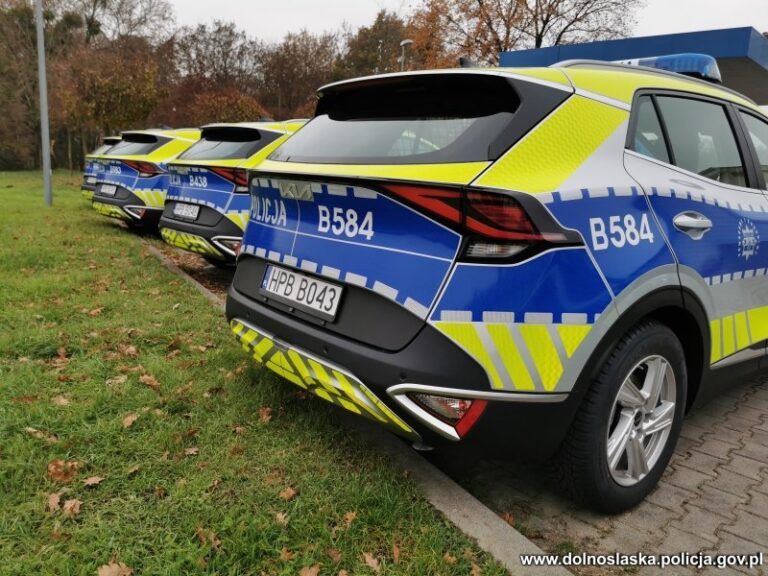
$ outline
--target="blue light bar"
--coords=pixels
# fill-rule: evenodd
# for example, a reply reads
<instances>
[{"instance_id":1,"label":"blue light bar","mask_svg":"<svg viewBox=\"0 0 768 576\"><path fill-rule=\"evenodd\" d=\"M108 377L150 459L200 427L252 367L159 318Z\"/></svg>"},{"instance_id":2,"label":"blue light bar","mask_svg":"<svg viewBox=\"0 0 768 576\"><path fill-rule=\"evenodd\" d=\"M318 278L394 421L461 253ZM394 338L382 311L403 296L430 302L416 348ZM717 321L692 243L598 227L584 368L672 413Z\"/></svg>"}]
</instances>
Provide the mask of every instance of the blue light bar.
<instances>
[{"instance_id":1,"label":"blue light bar","mask_svg":"<svg viewBox=\"0 0 768 576\"><path fill-rule=\"evenodd\" d=\"M673 72L706 80L717 83L722 83L722 77L717 62L714 57L705 54L695 53L682 53L680 54L666 55L662 56L618 61L619 63L654 68Z\"/></svg>"}]
</instances>

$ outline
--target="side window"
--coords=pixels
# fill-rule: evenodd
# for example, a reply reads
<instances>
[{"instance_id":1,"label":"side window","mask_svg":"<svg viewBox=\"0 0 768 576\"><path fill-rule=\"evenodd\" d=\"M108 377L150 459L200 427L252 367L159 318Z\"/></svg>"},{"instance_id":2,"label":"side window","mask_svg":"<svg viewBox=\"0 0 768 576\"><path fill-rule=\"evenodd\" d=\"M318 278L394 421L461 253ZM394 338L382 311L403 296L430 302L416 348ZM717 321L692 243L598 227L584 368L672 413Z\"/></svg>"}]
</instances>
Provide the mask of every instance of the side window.
<instances>
[{"instance_id":1,"label":"side window","mask_svg":"<svg viewBox=\"0 0 768 576\"><path fill-rule=\"evenodd\" d=\"M657 100L661 115L666 127L676 165L690 171L719 182L740 186L746 186L746 173L736 140L725 109L722 105L698 100L668 96L658 96Z\"/></svg>"},{"instance_id":2,"label":"side window","mask_svg":"<svg viewBox=\"0 0 768 576\"><path fill-rule=\"evenodd\" d=\"M756 152L761 169L767 183L768 181L768 123L754 116L742 112L741 114Z\"/></svg>"},{"instance_id":3,"label":"side window","mask_svg":"<svg viewBox=\"0 0 768 576\"><path fill-rule=\"evenodd\" d=\"M634 137L632 141L632 149L641 154L669 163L670 159L660 123L650 96L641 96L638 100L636 106L637 121L636 121Z\"/></svg>"}]
</instances>

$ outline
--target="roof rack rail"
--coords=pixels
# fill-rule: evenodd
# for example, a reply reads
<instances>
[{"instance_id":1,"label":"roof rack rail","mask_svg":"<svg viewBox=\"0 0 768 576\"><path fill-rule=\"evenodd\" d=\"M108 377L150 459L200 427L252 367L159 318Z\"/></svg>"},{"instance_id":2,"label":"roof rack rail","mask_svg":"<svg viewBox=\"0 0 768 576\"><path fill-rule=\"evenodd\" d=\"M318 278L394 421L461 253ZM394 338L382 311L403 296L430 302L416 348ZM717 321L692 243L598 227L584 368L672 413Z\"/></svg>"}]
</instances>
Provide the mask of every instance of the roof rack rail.
<instances>
[{"instance_id":1,"label":"roof rack rail","mask_svg":"<svg viewBox=\"0 0 768 576\"><path fill-rule=\"evenodd\" d=\"M549 66L558 68L595 67L600 67L630 71L640 71L646 73L668 77L673 77L678 79L682 78L711 88L715 87L722 90L744 99L756 105L756 102L749 97L739 92L721 84L713 85L713 83L699 78L661 69L644 66L627 64L616 62L599 60L583 59L572 59L558 62Z\"/></svg>"}]
</instances>

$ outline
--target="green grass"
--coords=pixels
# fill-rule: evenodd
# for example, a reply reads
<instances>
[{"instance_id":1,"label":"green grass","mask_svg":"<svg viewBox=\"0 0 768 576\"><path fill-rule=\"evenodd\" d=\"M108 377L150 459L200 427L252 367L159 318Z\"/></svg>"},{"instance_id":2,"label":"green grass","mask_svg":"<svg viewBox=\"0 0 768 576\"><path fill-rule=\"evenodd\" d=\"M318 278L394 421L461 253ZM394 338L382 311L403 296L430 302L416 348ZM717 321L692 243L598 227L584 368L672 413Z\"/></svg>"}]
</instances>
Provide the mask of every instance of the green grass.
<instances>
[{"instance_id":1,"label":"green grass","mask_svg":"<svg viewBox=\"0 0 768 576\"><path fill-rule=\"evenodd\" d=\"M78 191L79 178L56 173L54 209L43 206L40 173L0 173L0 440L0 574L96 574L98 567L113 560L127 564L138 574L297 574L305 567L320 566L320 574L374 574L363 558L366 553L378 560L380 574L468 574L475 563L484 574L500 574L505 571L430 507L405 474L337 422L335 408L317 399L301 398L292 385L251 365L231 335L221 312L149 254L141 239L93 212ZM57 459L78 462L77 476L65 484L49 477L48 463ZM47 511L48 496L57 493L65 500L81 500L80 513L70 518L61 510ZM86 487L83 480L96 475L104 479L98 486ZM297 495L285 501L279 493L290 486ZM122 420L130 413L139 417L126 429ZM288 519L284 526L276 520L281 513Z\"/></svg>"}]
</instances>

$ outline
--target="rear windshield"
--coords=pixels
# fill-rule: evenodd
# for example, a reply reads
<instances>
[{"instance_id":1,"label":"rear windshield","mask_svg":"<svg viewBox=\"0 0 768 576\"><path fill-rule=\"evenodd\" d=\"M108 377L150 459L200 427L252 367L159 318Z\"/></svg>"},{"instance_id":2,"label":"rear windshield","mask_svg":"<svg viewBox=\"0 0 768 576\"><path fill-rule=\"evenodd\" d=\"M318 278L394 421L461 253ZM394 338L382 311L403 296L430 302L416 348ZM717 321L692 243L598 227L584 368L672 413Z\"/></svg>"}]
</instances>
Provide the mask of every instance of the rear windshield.
<instances>
[{"instance_id":1,"label":"rear windshield","mask_svg":"<svg viewBox=\"0 0 768 576\"><path fill-rule=\"evenodd\" d=\"M108 151L115 144L103 144L100 146L91 153L91 155L101 155Z\"/></svg>"},{"instance_id":2,"label":"rear windshield","mask_svg":"<svg viewBox=\"0 0 768 576\"><path fill-rule=\"evenodd\" d=\"M183 160L218 160L247 159L264 147L281 136L279 133L242 128L220 128L216 129L204 129L201 140L196 143L178 157Z\"/></svg>"},{"instance_id":3,"label":"rear windshield","mask_svg":"<svg viewBox=\"0 0 768 576\"><path fill-rule=\"evenodd\" d=\"M130 135L125 135L122 141L116 144L108 150L107 156L114 156L119 155L123 156L144 155L148 154L152 152L169 141L169 139L161 136L157 136L149 134L132 134Z\"/></svg>"},{"instance_id":4,"label":"rear windshield","mask_svg":"<svg viewBox=\"0 0 768 576\"><path fill-rule=\"evenodd\" d=\"M456 73L443 75L433 74L380 78L332 87L320 95L315 118L271 155L271 159L294 162L361 164L404 164L485 161L495 158L509 146L509 130L521 106L521 98L509 80L500 76Z\"/></svg>"}]
</instances>

